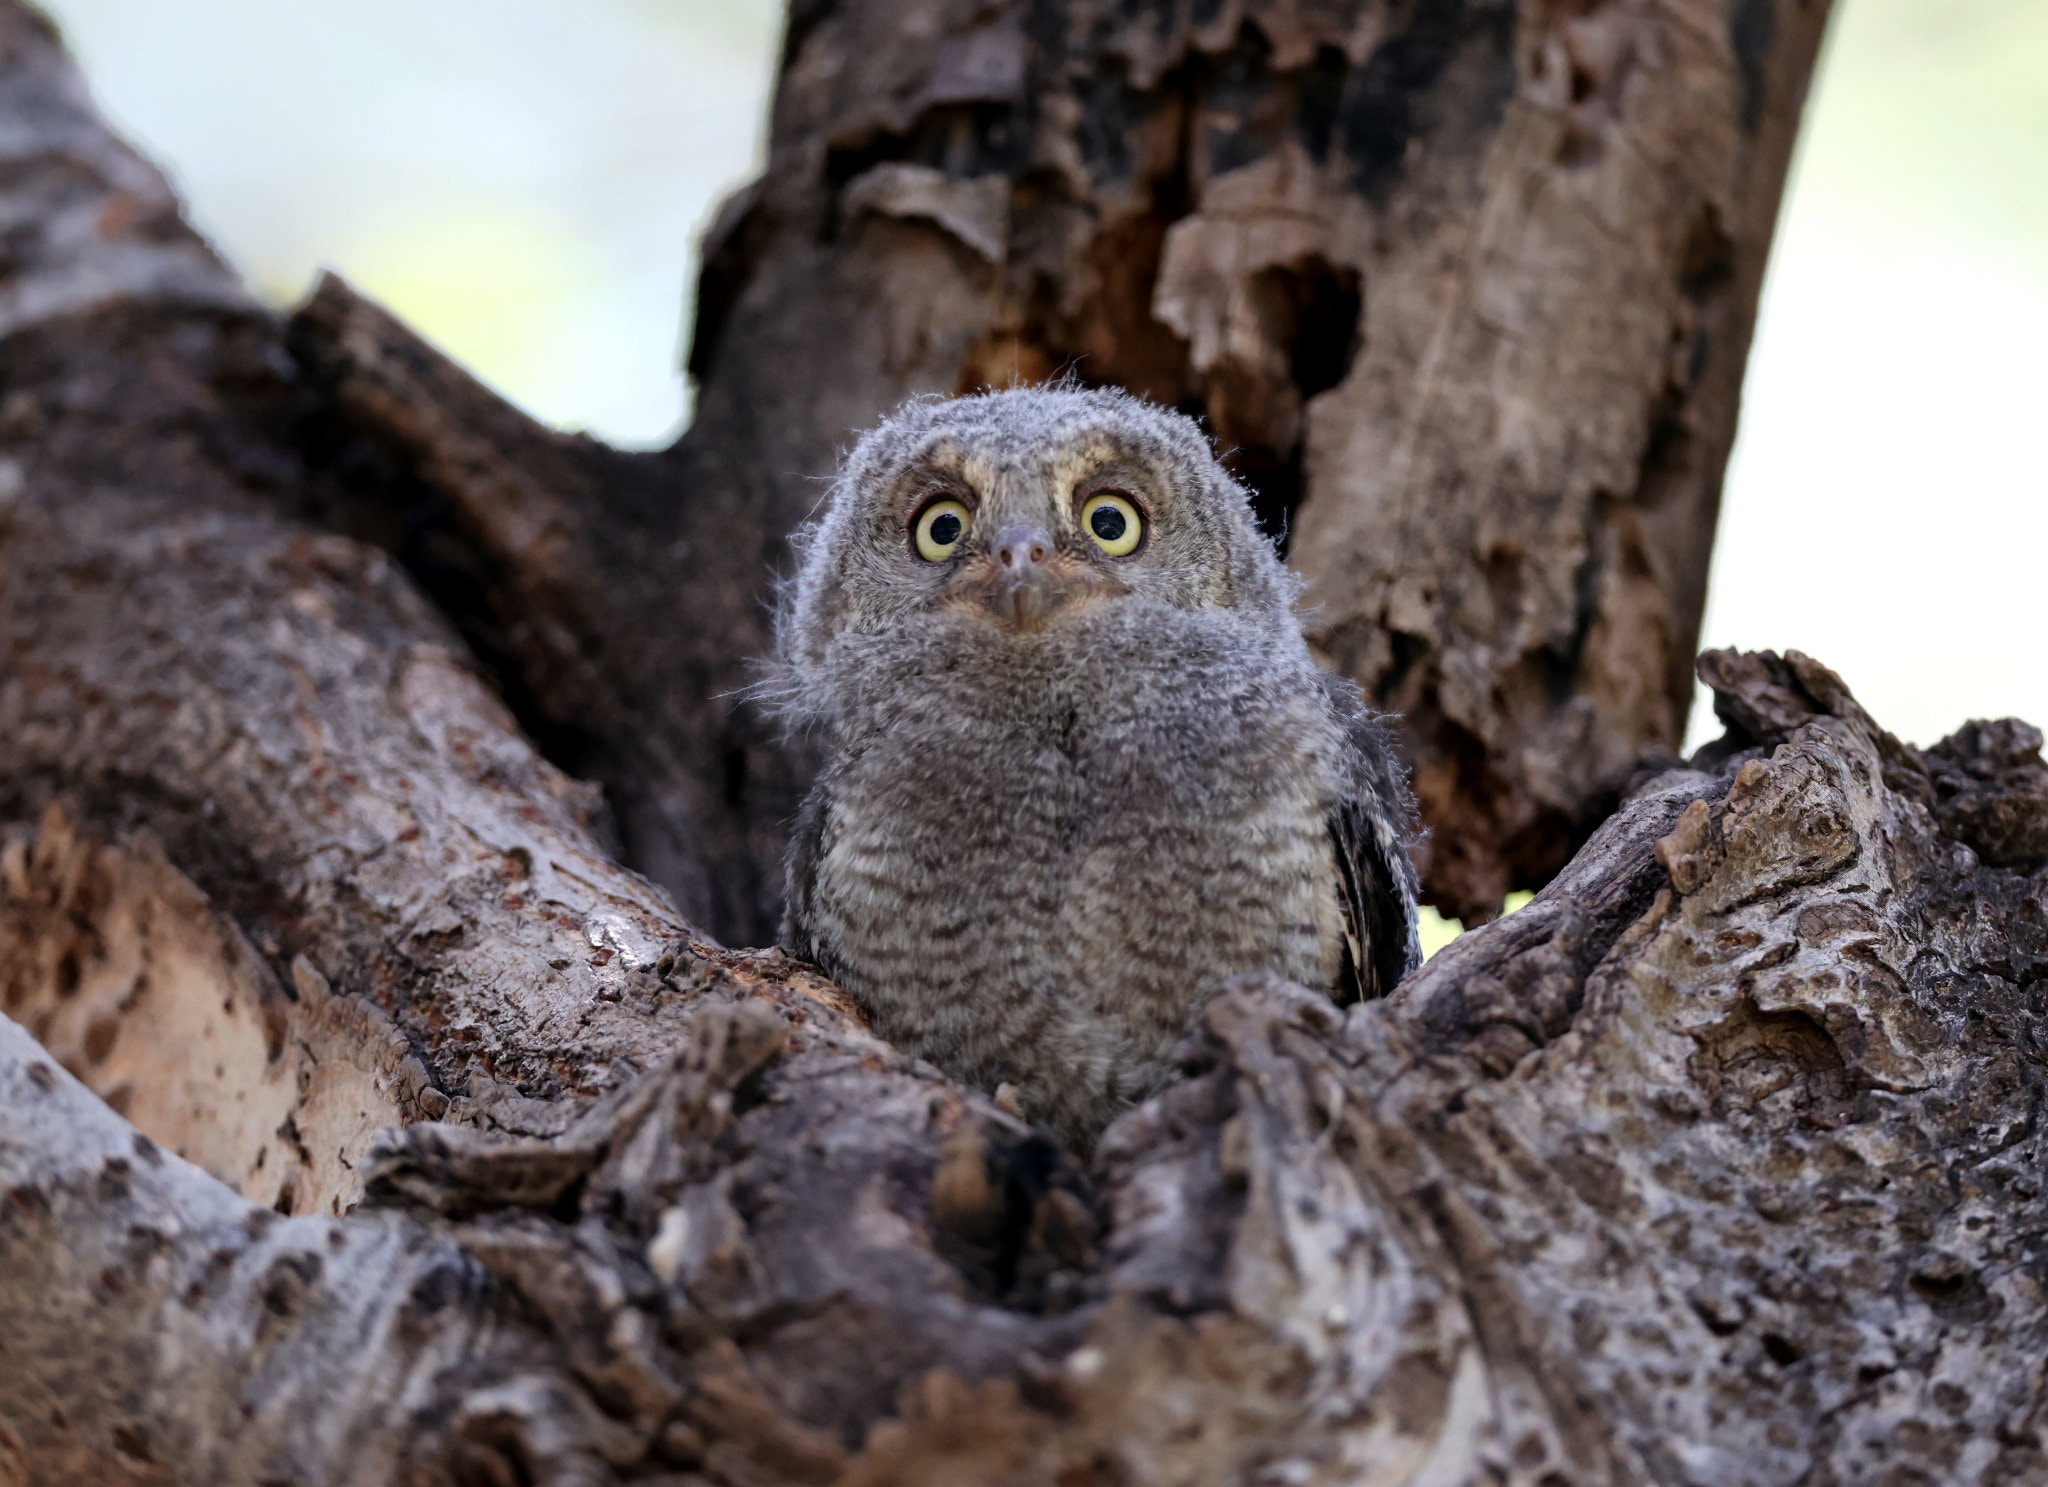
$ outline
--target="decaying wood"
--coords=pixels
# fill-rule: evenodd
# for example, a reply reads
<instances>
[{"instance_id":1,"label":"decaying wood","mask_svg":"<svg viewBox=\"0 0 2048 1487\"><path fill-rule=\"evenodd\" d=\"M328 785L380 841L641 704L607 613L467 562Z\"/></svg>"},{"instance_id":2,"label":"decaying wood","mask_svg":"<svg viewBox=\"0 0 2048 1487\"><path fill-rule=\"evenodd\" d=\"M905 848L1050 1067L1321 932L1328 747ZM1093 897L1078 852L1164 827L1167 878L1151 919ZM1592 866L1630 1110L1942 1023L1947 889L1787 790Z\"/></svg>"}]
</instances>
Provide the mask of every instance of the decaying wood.
<instances>
[{"instance_id":1,"label":"decaying wood","mask_svg":"<svg viewBox=\"0 0 2048 1487\"><path fill-rule=\"evenodd\" d=\"M1323 53L1292 10L1161 28L1025 32L1032 67L1117 51L1128 117L1046 109L1031 139L1094 140L1086 172L979 161L1012 83L1001 6L868 47L857 12L797 7L778 118L781 166L721 239L701 442L642 463L534 430L338 284L284 328L254 308L186 228L159 179L96 124L50 35L27 11L0 3L0 214L11 224L0 319L0 1442L0 1483L1466 1483L2033 1482L2047 1473L2048 769L2026 724L1974 724L1926 752L1884 734L1827 670L1795 653L1703 659L1728 736L1683 767L1647 771L1533 904L1456 942L1386 1000L1345 1010L1280 982L1236 982L1189 1031L1185 1080L1113 1127L1085 1169L998 1108L874 1039L836 988L776 952L722 949L609 850L620 839L694 900L745 922L759 773L711 789L704 763L752 725L650 699L665 666L732 667L757 559L787 530L791 458L928 374L1055 344L1056 295L989 340L932 341L969 281L998 309L1027 260L1028 193L1095 176L1120 137L1192 162L1177 238L1088 258L1075 304L1157 307L1159 286L1102 288L1148 253L1165 264L1304 140L1258 135L1231 157L1216 119L1327 70L1404 140L1361 282L1367 333L1351 374L1305 410L1309 487L1294 554L1317 544L1317 427L1371 362L1379 282L1426 211L1407 195L1486 160L1487 253L1445 259L1444 368L1473 353L1461 322L1521 326L1459 273L1517 275L1510 164L1554 121L1519 91L1476 137L1466 107L1491 12L1472 6L1435 72L1413 60L1427 5ZM1589 77L1572 179L1636 191L1622 143L1678 106L1641 92L1666 67L1759 125L1686 159L1749 160L1765 219L1816 8L1740 4L1702 30L1684 7L1515 14ZM1697 175L1673 199L1724 201L1735 279L1700 313L1711 343L1673 402L1690 450L1670 505L1588 496L1605 532L1699 532L1730 334L1739 340L1764 223ZM1186 374L1218 422L1287 400L1224 357ZM803 264L857 307L844 347L804 348ZM562 758L598 760L619 816L527 741L489 677ZM707 538L736 532L681 581L648 535ZM1457 417L1417 405L1414 480ZM1102 356L1147 345L1144 318L1105 322ZM660 602L700 627L638 652ZM1503 350L1486 388L1500 411L1528 369ZM809 371L802 409L770 384L776 354ZM1020 96L1058 98L1080 73L1045 71ZM1262 71L1224 65L1251 35L1272 48ZM833 54L880 58L865 82L822 66ZM866 88L879 133L842 138ZM780 181L824 218L778 217ZM1612 364L1617 427L1637 407Z\"/></svg>"},{"instance_id":2,"label":"decaying wood","mask_svg":"<svg viewBox=\"0 0 2048 1487\"><path fill-rule=\"evenodd\" d=\"M1205 417L1309 583L1317 644L1383 706L1407 715L1431 840L1425 886L1448 912L1479 918L1556 871L1647 758L1670 759L1682 738L1709 550L1761 276L1826 0L1669 0L1142 4L886 0L793 6L762 178L728 203L707 241L690 369L700 383L695 423L673 450L632 459L523 424L375 311L330 285L302 313L292 345L353 433L385 451L389 471L355 491L363 532L392 542L515 689L514 704L561 758L612 794L627 853L714 935L757 944L774 929L778 846L806 769L739 699L766 644L765 581L851 437L905 397L1063 374L1132 388Z\"/></svg>"}]
</instances>

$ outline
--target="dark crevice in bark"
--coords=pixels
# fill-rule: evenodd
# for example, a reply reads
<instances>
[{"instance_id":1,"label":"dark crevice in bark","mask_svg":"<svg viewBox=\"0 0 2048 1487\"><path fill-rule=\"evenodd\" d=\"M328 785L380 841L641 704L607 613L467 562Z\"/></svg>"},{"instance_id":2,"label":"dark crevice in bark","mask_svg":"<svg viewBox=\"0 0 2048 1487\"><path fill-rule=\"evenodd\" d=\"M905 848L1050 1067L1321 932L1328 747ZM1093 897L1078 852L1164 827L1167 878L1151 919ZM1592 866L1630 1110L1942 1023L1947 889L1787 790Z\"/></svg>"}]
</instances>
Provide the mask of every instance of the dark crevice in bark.
<instances>
[{"instance_id":1,"label":"dark crevice in bark","mask_svg":"<svg viewBox=\"0 0 2048 1487\"><path fill-rule=\"evenodd\" d=\"M1767 96L1768 78L1776 41L1778 0L1731 0L1729 15L1729 38L1738 66L1741 89L1739 117L1744 128L1753 133L1760 127Z\"/></svg>"},{"instance_id":2,"label":"dark crevice in bark","mask_svg":"<svg viewBox=\"0 0 2048 1487\"><path fill-rule=\"evenodd\" d=\"M1439 83L1454 79L1461 84L1467 118L1460 124L1477 136L1494 130L1516 88L1516 6L1496 0L1446 0L1414 7L1407 27L1380 45L1352 78L1339 106L1345 119L1342 143L1362 196L1384 207L1408 166L1411 143L1432 123L1432 93Z\"/></svg>"},{"instance_id":3,"label":"dark crevice in bark","mask_svg":"<svg viewBox=\"0 0 2048 1487\"><path fill-rule=\"evenodd\" d=\"M775 229L760 201L758 182L728 197L700 244L701 265L696 289L694 318L684 368L690 379L700 384L714 372L731 310L747 288L751 275Z\"/></svg>"}]
</instances>

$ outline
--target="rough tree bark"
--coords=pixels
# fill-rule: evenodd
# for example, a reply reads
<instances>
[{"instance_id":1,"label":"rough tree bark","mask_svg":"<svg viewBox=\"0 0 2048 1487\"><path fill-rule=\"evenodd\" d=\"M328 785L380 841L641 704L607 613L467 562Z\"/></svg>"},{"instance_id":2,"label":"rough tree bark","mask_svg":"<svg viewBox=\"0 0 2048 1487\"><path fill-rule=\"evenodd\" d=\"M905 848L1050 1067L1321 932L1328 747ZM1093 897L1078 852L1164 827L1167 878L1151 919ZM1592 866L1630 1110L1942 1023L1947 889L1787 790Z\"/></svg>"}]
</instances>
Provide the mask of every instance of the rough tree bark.
<instances>
[{"instance_id":1,"label":"rough tree bark","mask_svg":"<svg viewBox=\"0 0 2048 1487\"><path fill-rule=\"evenodd\" d=\"M704 762L743 734L652 692L742 634L784 444L735 474L743 398L710 377L701 445L641 463L534 430L338 284L284 328L254 308L180 221L162 182L99 127L45 28L0 4L0 212L10 227L0 306L0 1262L0 1482L1572 1482L2032 1482L2048 1471L2048 1150L2048 771L2025 724L1974 725L1925 753L1901 746L1805 657L1710 655L1702 665L1729 735L1686 766L1648 772L1530 907L1462 939L1385 1001L1344 1012L1285 984L1237 983L1190 1030L1186 1081L1114 1126L1086 1171L986 1101L872 1039L836 989L775 952L720 949L656 887L612 862L613 831L707 904L749 853L759 771L721 784ZM843 182L854 227L963 264L951 185L863 157ZM1815 12L1743 4L1702 31L1677 2L1620 16L1765 64L1721 106L1765 120L1796 90L1772 60ZM804 341L751 286L714 340L768 367ZM602 763L617 813L541 755L472 663L463 634L559 757ZM804 241L742 211L719 264L772 262ZM997 86L1001 49L935 9L961 77ZM798 7L788 76L816 62L842 13ZM1210 52L1168 28L1158 77L1206 78ZM722 519L751 537L673 562L646 535L714 536ZM822 283L859 261L843 231L807 248ZM1418 162L1455 107L1399 115ZM1297 559L1316 538L1315 404ZM661 506L679 470L707 482L677 516ZM1758 205L1719 219L1744 258ZM1383 61L1386 85L1458 75ZM852 297L886 327L907 301ZM662 601L671 638L640 653ZM782 102L836 95L821 74Z\"/></svg>"}]
</instances>

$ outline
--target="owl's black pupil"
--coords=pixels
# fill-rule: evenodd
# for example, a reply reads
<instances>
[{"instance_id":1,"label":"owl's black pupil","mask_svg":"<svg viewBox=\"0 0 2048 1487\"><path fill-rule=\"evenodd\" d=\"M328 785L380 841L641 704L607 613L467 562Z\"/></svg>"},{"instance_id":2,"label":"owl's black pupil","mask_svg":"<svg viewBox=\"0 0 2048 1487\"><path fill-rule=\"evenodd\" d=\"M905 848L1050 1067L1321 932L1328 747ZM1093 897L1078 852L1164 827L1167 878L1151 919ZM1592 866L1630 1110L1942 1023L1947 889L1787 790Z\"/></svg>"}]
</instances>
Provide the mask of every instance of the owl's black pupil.
<instances>
[{"instance_id":1,"label":"owl's black pupil","mask_svg":"<svg viewBox=\"0 0 2048 1487\"><path fill-rule=\"evenodd\" d=\"M1127 520L1123 513L1113 505L1105 504L1098 507L1090 514L1089 523L1094 535L1106 543L1112 543L1121 539L1126 532Z\"/></svg>"},{"instance_id":2,"label":"owl's black pupil","mask_svg":"<svg viewBox=\"0 0 2048 1487\"><path fill-rule=\"evenodd\" d=\"M934 544L940 546L949 546L958 541L962 530L961 518L955 513L945 512L934 517L929 526L929 535Z\"/></svg>"}]
</instances>

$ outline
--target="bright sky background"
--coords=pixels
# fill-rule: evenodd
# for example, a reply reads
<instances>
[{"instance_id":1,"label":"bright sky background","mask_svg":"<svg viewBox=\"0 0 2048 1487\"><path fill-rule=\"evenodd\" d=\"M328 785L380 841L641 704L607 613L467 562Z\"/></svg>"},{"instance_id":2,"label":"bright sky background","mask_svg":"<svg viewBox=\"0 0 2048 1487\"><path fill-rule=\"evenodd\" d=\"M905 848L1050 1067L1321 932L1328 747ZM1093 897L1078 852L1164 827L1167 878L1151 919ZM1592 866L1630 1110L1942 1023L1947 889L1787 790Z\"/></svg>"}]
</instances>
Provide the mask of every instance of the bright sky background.
<instances>
[{"instance_id":1,"label":"bright sky background","mask_svg":"<svg viewBox=\"0 0 2048 1487\"><path fill-rule=\"evenodd\" d=\"M1720 525L1703 644L1803 649L1838 670L1877 720L1913 742L1931 744L1970 717L2018 715L2048 727L2048 87L2048 0L1838 0L1835 28L1809 113L1771 268ZM1692 719L1695 742L1719 733L1703 700Z\"/></svg>"},{"instance_id":2,"label":"bright sky background","mask_svg":"<svg viewBox=\"0 0 2048 1487\"><path fill-rule=\"evenodd\" d=\"M678 361L695 273L694 239L723 193L754 171L781 10L764 0L52 0L104 108L175 177L199 223L269 299L284 305L332 265L539 417L638 447L668 442L686 414ZM2048 458L2048 37L2048 0L1838 0L1836 29L1811 108L1749 372L1743 428L1725 500L1703 643L1804 649L1838 669L1879 720L1915 742L1932 742L1968 717L2017 713L2048 725ZM1718 732L1701 706L1694 741Z\"/></svg>"},{"instance_id":3,"label":"bright sky background","mask_svg":"<svg viewBox=\"0 0 2048 1487\"><path fill-rule=\"evenodd\" d=\"M686 399L678 364L696 274L695 239L724 194L756 173L781 16L780 0L57 0L48 4L106 113L174 179L195 221L268 300L283 306L303 296L319 268L332 267L539 417L634 446L664 445L680 430Z\"/></svg>"}]
</instances>

